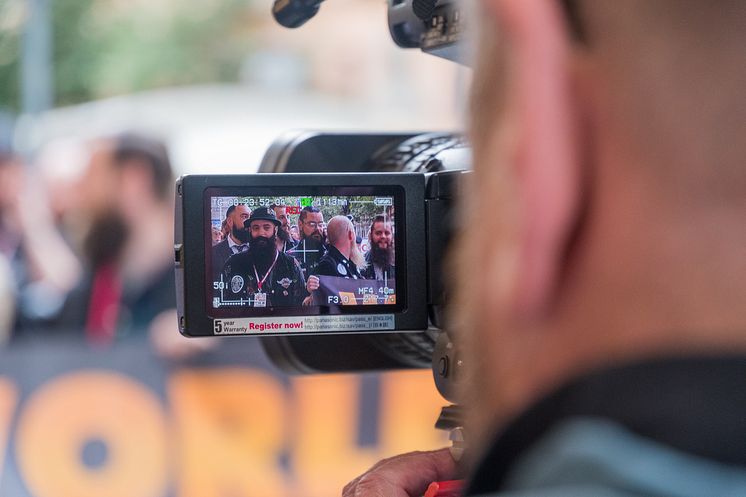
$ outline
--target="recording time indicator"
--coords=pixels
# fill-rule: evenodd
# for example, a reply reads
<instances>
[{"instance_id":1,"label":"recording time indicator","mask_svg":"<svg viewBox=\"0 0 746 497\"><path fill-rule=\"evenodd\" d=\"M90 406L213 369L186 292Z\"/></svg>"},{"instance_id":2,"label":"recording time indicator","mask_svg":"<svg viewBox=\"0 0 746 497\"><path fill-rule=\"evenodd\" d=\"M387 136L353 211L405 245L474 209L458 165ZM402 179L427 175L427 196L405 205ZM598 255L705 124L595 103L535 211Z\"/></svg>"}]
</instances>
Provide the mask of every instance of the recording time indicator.
<instances>
[{"instance_id":1,"label":"recording time indicator","mask_svg":"<svg viewBox=\"0 0 746 497\"><path fill-rule=\"evenodd\" d=\"M260 207L270 207L274 206L285 207L289 209L288 214L298 214L303 208L312 207L320 208L323 207L348 207L352 204L371 204L378 207L390 207L394 205L394 201L393 197L361 197L355 198L344 196L304 197L243 197L238 196L234 197L216 197L212 199L212 209L225 209L234 205L246 205L251 208Z\"/></svg>"}]
</instances>

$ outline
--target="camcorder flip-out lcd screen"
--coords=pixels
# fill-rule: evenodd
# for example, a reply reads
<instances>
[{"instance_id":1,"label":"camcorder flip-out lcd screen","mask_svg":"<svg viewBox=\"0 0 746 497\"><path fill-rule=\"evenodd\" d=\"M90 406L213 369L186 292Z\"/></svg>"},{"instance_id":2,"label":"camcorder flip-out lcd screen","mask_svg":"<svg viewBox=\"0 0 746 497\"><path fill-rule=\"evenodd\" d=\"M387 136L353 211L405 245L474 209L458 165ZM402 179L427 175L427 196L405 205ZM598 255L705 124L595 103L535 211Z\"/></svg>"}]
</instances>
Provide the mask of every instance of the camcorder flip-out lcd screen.
<instances>
[{"instance_id":1,"label":"camcorder flip-out lcd screen","mask_svg":"<svg viewBox=\"0 0 746 497\"><path fill-rule=\"evenodd\" d=\"M180 180L177 207L181 214L176 222L177 282L182 291L179 300L181 330L188 335L296 334L319 333L373 332L424 329L428 324L422 287L417 292L414 276L423 274L424 257L416 256L416 245L424 245L424 179L422 175L397 175L394 185L390 175L355 174L349 175L294 175L186 176ZM410 222L418 223L415 229L410 229Z\"/></svg>"},{"instance_id":2,"label":"camcorder flip-out lcd screen","mask_svg":"<svg viewBox=\"0 0 746 497\"><path fill-rule=\"evenodd\" d=\"M339 306L377 306L396 307L396 227L395 198L393 194L369 195L272 195L226 195L208 190L210 202L210 226L212 235L208 249L209 266L212 276L208 285L212 293L211 302L214 316L243 315L269 308L285 308L288 313L308 314L339 313ZM319 286L309 291L306 286L314 276ZM357 308L351 310L368 312L371 308Z\"/></svg>"}]
</instances>

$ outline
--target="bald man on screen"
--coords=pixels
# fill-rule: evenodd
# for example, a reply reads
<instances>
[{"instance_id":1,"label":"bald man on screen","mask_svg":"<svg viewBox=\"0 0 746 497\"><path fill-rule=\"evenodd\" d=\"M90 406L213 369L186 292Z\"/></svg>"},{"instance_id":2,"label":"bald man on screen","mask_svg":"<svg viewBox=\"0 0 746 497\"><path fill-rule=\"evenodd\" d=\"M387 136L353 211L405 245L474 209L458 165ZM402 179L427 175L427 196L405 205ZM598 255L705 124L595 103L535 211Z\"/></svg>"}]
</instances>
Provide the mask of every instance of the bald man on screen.
<instances>
[{"instance_id":1,"label":"bald man on screen","mask_svg":"<svg viewBox=\"0 0 746 497\"><path fill-rule=\"evenodd\" d=\"M318 276L327 276L354 279L363 279L360 271L366 267L364 256L357 245L353 222L348 218L340 215L332 218L327 225L327 236L329 243L329 250L319 261L313 275L308 278L307 288L309 292L319 289L319 281Z\"/></svg>"}]
</instances>

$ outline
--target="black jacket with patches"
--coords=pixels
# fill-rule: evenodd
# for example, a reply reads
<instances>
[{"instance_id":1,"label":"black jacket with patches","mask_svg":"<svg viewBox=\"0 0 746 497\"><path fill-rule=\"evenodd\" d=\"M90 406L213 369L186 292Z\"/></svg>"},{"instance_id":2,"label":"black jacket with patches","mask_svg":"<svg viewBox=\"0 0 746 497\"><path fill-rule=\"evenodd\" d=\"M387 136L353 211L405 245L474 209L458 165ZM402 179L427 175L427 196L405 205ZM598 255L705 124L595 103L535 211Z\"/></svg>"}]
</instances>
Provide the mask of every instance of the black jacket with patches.
<instances>
[{"instance_id":1,"label":"black jacket with patches","mask_svg":"<svg viewBox=\"0 0 746 497\"><path fill-rule=\"evenodd\" d=\"M277 256L277 261L262 285L261 292L267 295L266 307L285 307L300 306L308 294L305 288L306 283L300 265L293 257L280 252ZM253 297L259 290L259 281L264 277L271 264L256 264L256 272L254 255L250 251L233 255L226 262L223 272L223 276L226 288L222 290L222 302L231 301L249 300L240 305L254 307Z\"/></svg>"},{"instance_id":2,"label":"black jacket with patches","mask_svg":"<svg viewBox=\"0 0 746 497\"><path fill-rule=\"evenodd\" d=\"M326 254L319 261L314 272L310 273L319 276L330 276L357 279L363 278L356 266L352 262L339 252L336 247L330 246Z\"/></svg>"}]
</instances>

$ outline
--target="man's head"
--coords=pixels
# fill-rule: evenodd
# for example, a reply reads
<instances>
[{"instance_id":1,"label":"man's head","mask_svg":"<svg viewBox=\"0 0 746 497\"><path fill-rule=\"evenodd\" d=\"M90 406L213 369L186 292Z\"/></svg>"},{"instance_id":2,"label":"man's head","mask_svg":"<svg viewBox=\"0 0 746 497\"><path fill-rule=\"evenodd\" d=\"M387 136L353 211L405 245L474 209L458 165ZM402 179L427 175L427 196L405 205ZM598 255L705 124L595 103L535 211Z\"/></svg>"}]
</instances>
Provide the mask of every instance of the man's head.
<instances>
[{"instance_id":1,"label":"man's head","mask_svg":"<svg viewBox=\"0 0 746 497\"><path fill-rule=\"evenodd\" d=\"M98 210L113 207L124 213L125 217L137 217L144 210L156 205L172 204L173 172L165 144L155 139L133 133L124 133L112 137L99 139L92 142L90 160L80 186L81 200L84 207Z\"/></svg>"},{"instance_id":2,"label":"man's head","mask_svg":"<svg viewBox=\"0 0 746 497\"><path fill-rule=\"evenodd\" d=\"M289 218L287 214L287 209L285 206L273 205L271 207L273 210L277 219L281 224L281 228L287 231L289 230Z\"/></svg>"},{"instance_id":3,"label":"man's head","mask_svg":"<svg viewBox=\"0 0 746 497\"><path fill-rule=\"evenodd\" d=\"M393 244L392 225L390 221L387 221L383 215L379 215L375 217L370 229L369 236L369 241L372 247L374 246L381 249L388 249Z\"/></svg>"},{"instance_id":4,"label":"man's head","mask_svg":"<svg viewBox=\"0 0 746 497\"><path fill-rule=\"evenodd\" d=\"M323 230L324 226L324 220L323 213L320 212L318 208L310 206L302 209L299 217L298 224L301 235L301 239L311 239L320 242L324 242L324 234Z\"/></svg>"},{"instance_id":5,"label":"man's head","mask_svg":"<svg viewBox=\"0 0 746 497\"><path fill-rule=\"evenodd\" d=\"M280 223L280 228L278 232L278 238L283 242L291 241L290 232L289 217L287 213L287 207L283 206L275 205L270 206L274 212L277 219Z\"/></svg>"},{"instance_id":6,"label":"man's head","mask_svg":"<svg viewBox=\"0 0 746 497\"><path fill-rule=\"evenodd\" d=\"M348 217L339 215L333 217L327 225L327 235L329 244L338 249L340 253L347 258L360 269L365 267L365 260L356 242L356 235L353 223Z\"/></svg>"},{"instance_id":7,"label":"man's head","mask_svg":"<svg viewBox=\"0 0 746 497\"><path fill-rule=\"evenodd\" d=\"M267 258L276 252L276 247L275 243L280 224L271 208L262 207L253 211L246 224L247 224L251 235L250 251L260 258Z\"/></svg>"},{"instance_id":8,"label":"man's head","mask_svg":"<svg viewBox=\"0 0 746 497\"><path fill-rule=\"evenodd\" d=\"M393 243L392 224L383 215L379 215L374 218L369 234L369 240L371 255L371 262L375 265L383 266L392 265L394 262L394 250Z\"/></svg>"},{"instance_id":9,"label":"man's head","mask_svg":"<svg viewBox=\"0 0 746 497\"><path fill-rule=\"evenodd\" d=\"M78 206L81 217L87 217L89 227L84 244L90 260L99 260L98 254L103 254L105 258L114 259L117 252L121 251L133 232L140 230L149 223L160 223L173 212L173 174L166 146L158 140L134 133L124 133L111 137L97 140L92 143L89 164L79 186Z\"/></svg>"},{"instance_id":10,"label":"man's head","mask_svg":"<svg viewBox=\"0 0 746 497\"><path fill-rule=\"evenodd\" d=\"M226 225L234 242L241 244L249 242L251 235L248 228L245 223L251 215L251 211L247 205L243 204L236 205L231 205L226 212Z\"/></svg>"},{"instance_id":11,"label":"man's head","mask_svg":"<svg viewBox=\"0 0 746 497\"><path fill-rule=\"evenodd\" d=\"M119 170L123 181L127 181L127 174L138 175L137 181L141 181L140 193L163 202L171 202L174 183L173 173L166 145L159 140L135 133L123 133L113 138L113 145L112 158L114 167ZM126 183L119 186L127 188Z\"/></svg>"},{"instance_id":12,"label":"man's head","mask_svg":"<svg viewBox=\"0 0 746 497\"><path fill-rule=\"evenodd\" d=\"M734 275L746 273L746 258L732 250L746 242L742 221L746 200L746 128L746 67L743 63L746 3L733 0L625 0L482 0L479 5L480 30L472 95L471 141L474 147L474 172L463 212L489 212L483 228L461 236L454 251L456 280L455 333L462 333L473 376L466 396L477 437L555 385L591 368L645 356L744 347L746 320L742 304L746 290ZM479 264L480 278L474 278L474 264Z\"/></svg>"},{"instance_id":13,"label":"man's head","mask_svg":"<svg viewBox=\"0 0 746 497\"><path fill-rule=\"evenodd\" d=\"M222 231L214 226L212 228L212 245L216 245L222 241L224 237Z\"/></svg>"}]
</instances>

